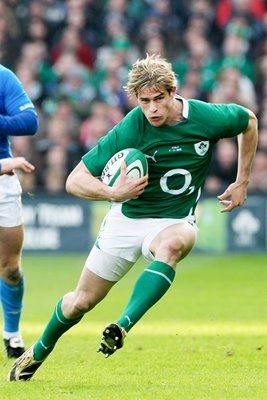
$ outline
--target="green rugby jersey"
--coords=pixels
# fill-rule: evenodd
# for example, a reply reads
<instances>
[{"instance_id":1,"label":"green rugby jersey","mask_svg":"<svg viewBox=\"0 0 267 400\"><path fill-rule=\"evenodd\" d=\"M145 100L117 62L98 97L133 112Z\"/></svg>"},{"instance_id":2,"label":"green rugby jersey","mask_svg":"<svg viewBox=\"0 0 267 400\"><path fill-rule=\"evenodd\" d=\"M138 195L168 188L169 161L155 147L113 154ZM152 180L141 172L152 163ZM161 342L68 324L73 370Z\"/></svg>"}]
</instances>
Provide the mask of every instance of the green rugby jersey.
<instances>
[{"instance_id":1,"label":"green rugby jersey","mask_svg":"<svg viewBox=\"0 0 267 400\"><path fill-rule=\"evenodd\" d=\"M107 161L117 152L122 149L132 147L141 150L147 157L148 165L149 183L144 192L139 198L122 203L122 213L126 216L132 218L182 218L193 215L204 185L210 163L213 146L220 138L228 138L236 136L247 128L249 119L249 112L241 106L234 104L215 104L207 103L197 100L187 100L177 97L177 101L183 101L183 120L171 126L167 125L155 127L149 123L139 106L128 113L125 118L103 137L99 141L97 145L82 157L83 162L91 173L95 176L100 176Z\"/></svg>"}]
</instances>

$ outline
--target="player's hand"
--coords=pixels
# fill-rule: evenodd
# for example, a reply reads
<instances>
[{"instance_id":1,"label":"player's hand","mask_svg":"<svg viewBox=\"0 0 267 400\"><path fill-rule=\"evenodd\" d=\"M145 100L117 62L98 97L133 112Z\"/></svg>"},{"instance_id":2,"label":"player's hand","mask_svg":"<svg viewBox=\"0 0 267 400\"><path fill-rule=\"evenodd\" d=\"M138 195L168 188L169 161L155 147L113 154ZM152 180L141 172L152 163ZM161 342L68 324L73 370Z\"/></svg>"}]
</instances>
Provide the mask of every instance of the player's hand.
<instances>
[{"instance_id":1,"label":"player's hand","mask_svg":"<svg viewBox=\"0 0 267 400\"><path fill-rule=\"evenodd\" d=\"M32 172L35 168L32 164L27 161L24 157L16 157L12 158L8 158L0 160L2 166L1 170L1 174L5 174L12 175L14 174L15 169L19 169L26 173L28 173Z\"/></svg>"},{"instance_id":2,"label":"player's hand","mask_svg":"<svg viewBox=\"0 0 267 400\"><path fill-rule=\"evenodd\" d=\"M121 171L120 175L112 188L113 192L114 201L123 201L131 199L135 199L139 197L144 191L148 183L148 175L137 179L133 180L127 177L126 172L126 163L123 161L121 165Z\"/></svg>"},{"instance_id":3,"label":"player's hand","mask_svg":"<svg viewBox=\"0 0 267 400\"><path fill-rule=\"evenodd\" d=\"M225 191L225 192L218 196L217 197L219 201L225 208L222 209L221 212L229 212L233 210L235 208L243 205L246 199L247 195L247 184L238 182L233 182Z\"/></svg>"}]
</instances>

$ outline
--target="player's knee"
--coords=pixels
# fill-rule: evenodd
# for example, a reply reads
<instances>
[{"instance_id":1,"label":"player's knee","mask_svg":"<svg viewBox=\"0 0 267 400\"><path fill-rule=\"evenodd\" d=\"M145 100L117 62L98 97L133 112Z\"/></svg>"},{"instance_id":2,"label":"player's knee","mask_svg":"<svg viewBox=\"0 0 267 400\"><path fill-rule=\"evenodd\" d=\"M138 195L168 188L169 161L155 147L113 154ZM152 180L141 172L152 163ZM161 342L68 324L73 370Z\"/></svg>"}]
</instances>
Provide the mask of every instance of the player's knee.
<instances>
[{"instance_id":1,"label":"player's knee","mask_svg":"<svg viewBox=\"0 0 267 400\"><path fill-rule=\"evenodd\" d=\"M162 256L166 258L166 262L172 263L176 263L177 262L185 256L191 248L192 246L188 244L184 237L179 235L171 237L170 237L161 242L161 243L156 253L156 259L159 256L163 257Z\"/></svg>"},{"instance_id":2,"label":"player's knee","mask_svg":"<svg viewBox=\"0 0 267 400\"><path fill-rule=\"evenodd\" d=\"M95 307L96 303L93 298L86 293L80 292L75 297L73 303L73 314L76 315L82 315L86 313Z\"/></svg>"},{"instance_id":3,"label":"player's knee","mask_svg":"<svg viewBox=\"0 0 267 400\"><path fill-rule=\"evenodd\" d=\"M5 263L1 265L1 275L3 279L12 284L16 284L21 280L22 276L22 272L19 266L17 265L10 265L9 263Z\"/></svg>"},{"instance_id":4,"label":"player's knee","mask_svg":"<svg viewBox=\"0 0 267 400\"><path fill-rule=\"evenodd\" d=\"M166 240L165 246L166 252L177 259L179 259L183 253L185 248L185 243L183 239L179 237L174 237L176 238L172 238L167 241Z\"/></svg>"}]
</instances>

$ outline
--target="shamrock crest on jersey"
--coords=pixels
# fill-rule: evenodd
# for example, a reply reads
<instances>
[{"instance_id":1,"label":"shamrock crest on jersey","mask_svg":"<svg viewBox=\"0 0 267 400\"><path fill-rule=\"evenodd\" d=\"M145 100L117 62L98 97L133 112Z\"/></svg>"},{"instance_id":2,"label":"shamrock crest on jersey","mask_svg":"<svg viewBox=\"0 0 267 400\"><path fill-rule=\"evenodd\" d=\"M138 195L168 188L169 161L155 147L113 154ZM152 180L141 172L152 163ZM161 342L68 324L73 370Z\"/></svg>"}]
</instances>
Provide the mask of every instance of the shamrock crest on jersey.
<instances>
[{"instance_id":1,"label":"shamrock crest on jersey","mask_svg":"<svg viewBox=\"0 0 267 400\"><path fill-rule=\"evenodd\" d=\"M207 152L209 148L209 141L203 141L199 142L195 144L194 145L196 153L201 156L204 156Z\"/></svg>"}]
</instances>

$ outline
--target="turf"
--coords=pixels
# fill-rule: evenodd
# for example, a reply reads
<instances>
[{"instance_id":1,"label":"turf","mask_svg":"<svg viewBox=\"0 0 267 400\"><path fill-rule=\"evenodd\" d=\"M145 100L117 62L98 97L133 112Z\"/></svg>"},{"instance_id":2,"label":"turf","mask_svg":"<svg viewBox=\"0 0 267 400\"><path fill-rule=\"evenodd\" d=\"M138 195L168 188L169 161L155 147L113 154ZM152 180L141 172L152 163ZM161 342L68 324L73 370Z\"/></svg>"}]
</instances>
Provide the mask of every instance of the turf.
<instances>
[{"instance_id":1,"label":"turf","mask_svg":"<svg viewBox=\"0 0 267 400\"><path fill-rule=\"evenodd\" d=\"M30 382L7 382L6 377L12 362L6 359L3 350L0 355L1 368L0 377L0 400L28 400L51 399L74 400L92 399L99 400L113 398L121 400L159 400L163 399L192 400L266 400L267 386L267 316L266 298L267 255L248 255L208 256L192 254L180 264L173 286L160 302L143 317L126 338L125 347L108 359L96 353L103 327L119 316L131 291L134 280L145 265L141 262L116 286L106 299L60 340L55 350ZM86 256L68 255L24 255L24 266L26 286L22 329L27 348L38 338L58 298L67 291L72 290L78 278Z\"/></svg>"}]
</instances>

